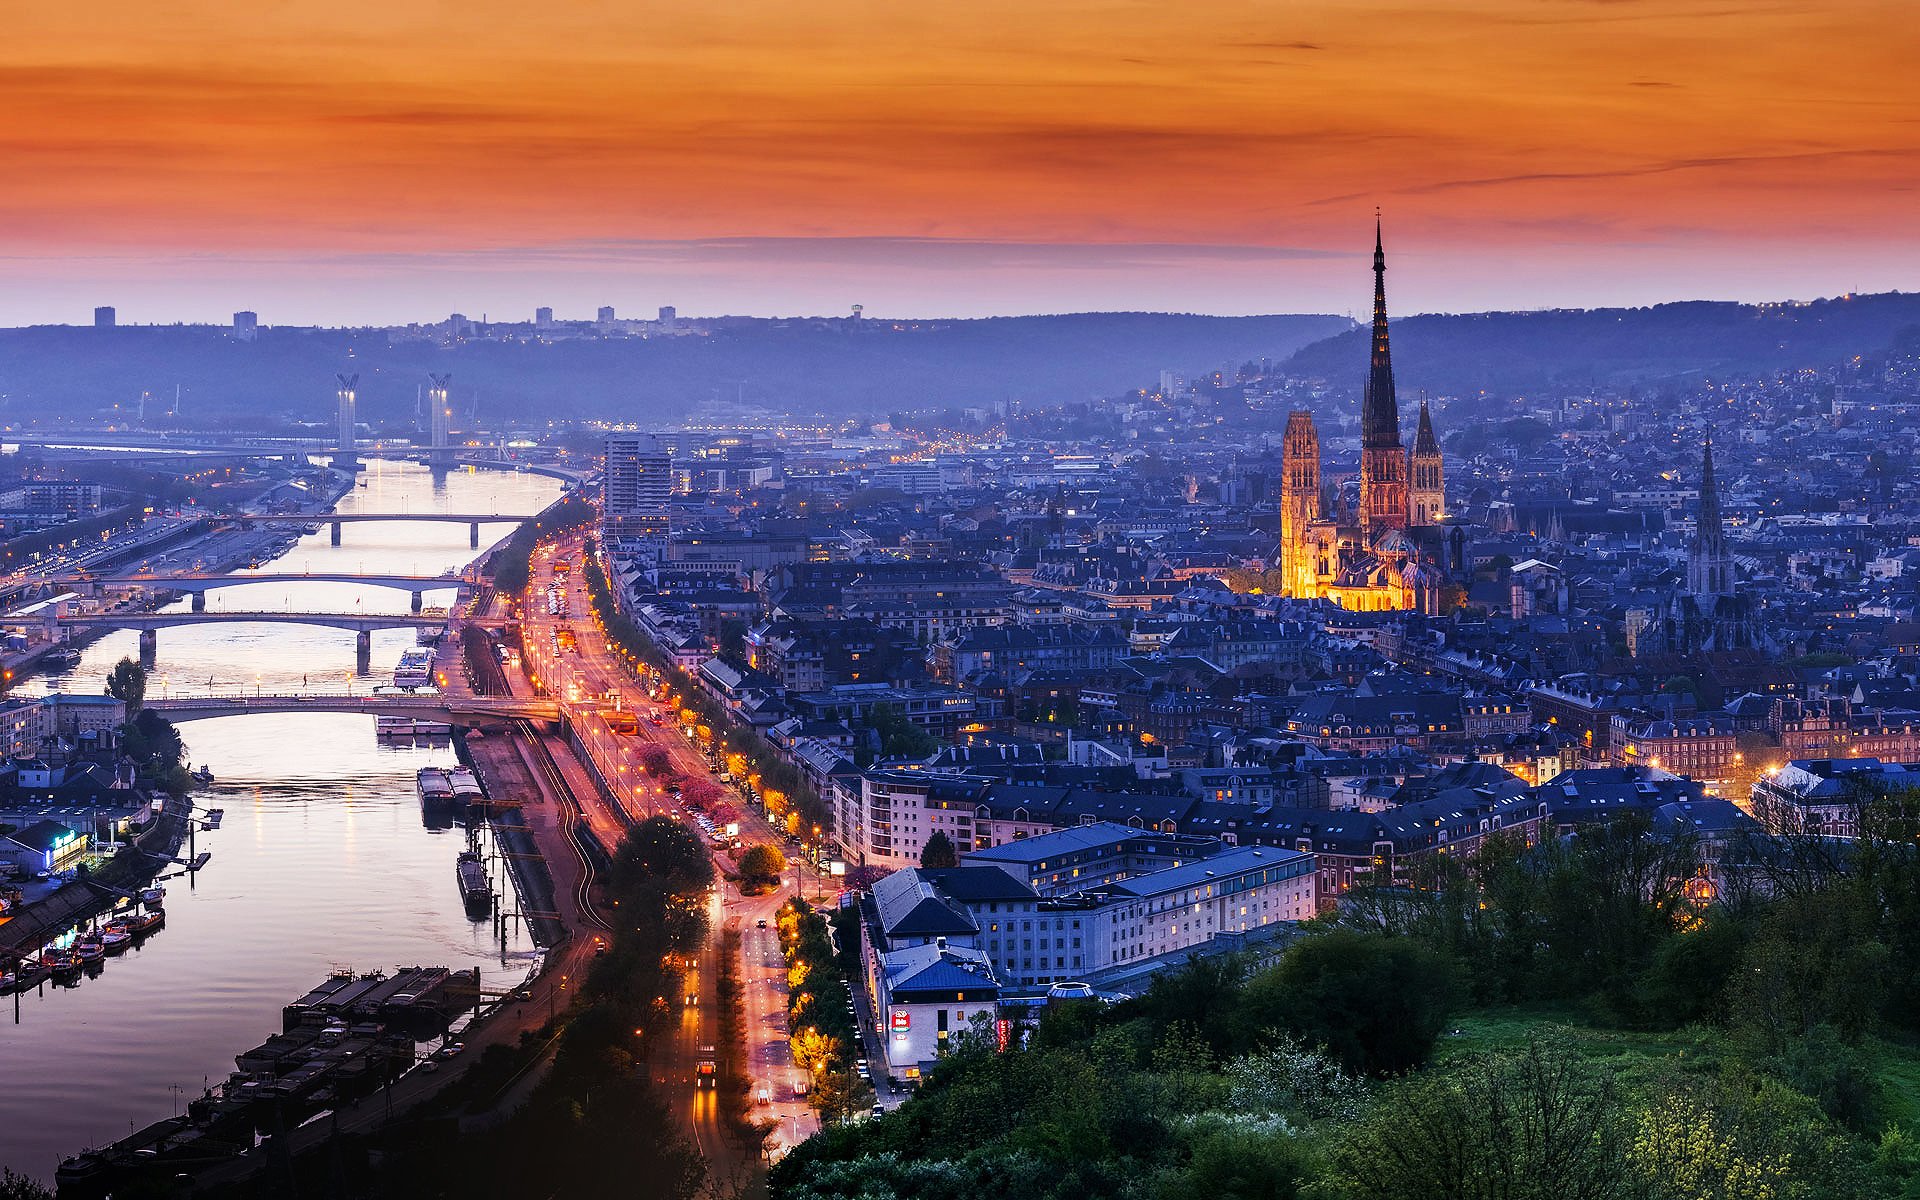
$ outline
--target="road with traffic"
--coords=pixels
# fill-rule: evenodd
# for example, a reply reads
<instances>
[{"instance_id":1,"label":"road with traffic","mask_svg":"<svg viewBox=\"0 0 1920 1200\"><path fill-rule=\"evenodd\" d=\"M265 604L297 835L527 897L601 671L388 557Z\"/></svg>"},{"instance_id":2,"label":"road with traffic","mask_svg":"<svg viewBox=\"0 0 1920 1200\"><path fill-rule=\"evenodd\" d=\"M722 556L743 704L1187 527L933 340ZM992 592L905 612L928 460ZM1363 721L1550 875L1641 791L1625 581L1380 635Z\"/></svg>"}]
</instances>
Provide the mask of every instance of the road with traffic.
<instances>
[{"instance_id":1,"label":"road with traffic","mask_svg":"<svg viewBox=\"0 0 1920 1200\"><path fill-rule=\"evenodd\" d=\"M647 695L640 679L596 624L583 576L584 540L576 536L535 552L528 593L521 603L521 673L562 702L578 751L576 793L612 812L587 771L596 771L627 821L660 814L693 823L660 781L642 769L641 746L662 746L679 776L711 776L710 761L684 734L676 714ZM723 850L711 848L721 883L710 898L710 935L689 978L689 995L671 1043L651 1056L657 1082L686 1092L675 1107L684 1114L688 1132L720 1179L746 1156L721 1116L716 1091L699 1085L698 1066L716 1058L723 1028L716 987L725 933L740 933L738 971L745 999L745 1062L757 1117L775 1126L764 1149L774 1157L818 1130L817 1119L804 1099L806 1079L792 1062L786 1022L786 980L774 920L786 894L746 895L724 874L734 866ZM742 819L744 836L777 843L782 836L751 812Z\"/></svg>"}]
</instances>

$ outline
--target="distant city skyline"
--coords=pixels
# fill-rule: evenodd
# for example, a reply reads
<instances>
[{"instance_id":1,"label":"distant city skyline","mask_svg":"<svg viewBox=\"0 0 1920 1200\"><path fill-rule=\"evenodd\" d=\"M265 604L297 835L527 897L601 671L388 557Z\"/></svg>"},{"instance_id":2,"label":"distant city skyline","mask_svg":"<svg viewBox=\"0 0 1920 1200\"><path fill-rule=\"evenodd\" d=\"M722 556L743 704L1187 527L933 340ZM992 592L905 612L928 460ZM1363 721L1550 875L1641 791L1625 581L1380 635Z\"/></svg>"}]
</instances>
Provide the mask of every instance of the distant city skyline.
<instances>
[{"instance_id":1,"label":"distant city skyline","mask_svg":"<svg viewBox=\"0 0 1920 1200\"><path fill-rule=\"evenodd\" d=\"M95 305L115 305L126 322L215 321L247 308L270 324L396 323L459 311L520 319L535 308L783 315L969 316L1119 309L1221 313L1366 312L1352 284L1376 203L1386 210L1400 312L1641 305L1679 299L1771 300L1910 288L1920 276L1920 125L1913 22L1892 1L1492 0L1446 7L1308 0L1266 13L1209 0L1175 9L1084 0L1033 6L986 0L965 15L829 0L798 7L748 0L725 11L560 5L540 13L484 0L449 10L426 0L270 8L236 29L228 5L190 0L166 9L110 0L86 9L15 13L0 111L32 115L0 134L0 324L84 322Z\"/></svg>"}]
</instances>

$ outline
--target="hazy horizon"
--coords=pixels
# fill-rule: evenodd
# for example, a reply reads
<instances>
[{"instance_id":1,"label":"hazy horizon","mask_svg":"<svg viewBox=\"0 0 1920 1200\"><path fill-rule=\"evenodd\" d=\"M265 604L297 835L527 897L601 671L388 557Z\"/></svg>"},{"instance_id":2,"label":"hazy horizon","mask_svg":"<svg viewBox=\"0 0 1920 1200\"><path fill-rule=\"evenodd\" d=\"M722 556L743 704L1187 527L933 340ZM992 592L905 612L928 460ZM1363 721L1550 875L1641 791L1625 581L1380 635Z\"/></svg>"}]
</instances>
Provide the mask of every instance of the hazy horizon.
<instances>
[{"instance_id":1,"label":"hazy horizon","mask_svg":"<svg viewBox=\"0 0 1920 1200\"><path fill-rule=\"evenodd\" d=\"M132 321L217 321L246 308L273 324L387 324L462 312L516 318L542 304L578 317L605 303L636 313L845 313L852 304L897 317L1139 310L1217 313L1366 312L1373 208L1385 209L1394 313L1586 308L1692 299L1765 301L1912 287L1920 276L1920 173L1919 28L1896 0L1485 0L1431 7L1386 0L1307 0L1275 10L1208 0L1174 9L1115 0L983 1L965 15L844 0L796 6L753 0L729 7L556 5L537 13L496 1L363 0L254 10L242 26L219 0L104 1L84 8L34 7L12 15L0 110L22 116L0 132L0 323L80 322L108 303Z\"/></svg>"}]
</instances>

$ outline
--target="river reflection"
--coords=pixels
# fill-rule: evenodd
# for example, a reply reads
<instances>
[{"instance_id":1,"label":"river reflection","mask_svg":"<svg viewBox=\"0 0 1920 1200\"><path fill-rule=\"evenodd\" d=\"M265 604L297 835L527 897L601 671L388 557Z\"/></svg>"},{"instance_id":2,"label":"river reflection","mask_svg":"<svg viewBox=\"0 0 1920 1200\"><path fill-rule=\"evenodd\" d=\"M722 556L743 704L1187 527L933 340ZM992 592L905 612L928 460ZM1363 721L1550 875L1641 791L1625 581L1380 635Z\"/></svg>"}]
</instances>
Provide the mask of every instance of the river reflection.
<instances>
[{"instance_id":1,"label":"river reflection","mask_svg":"<svg viewBox=\"0 0 1920 1200\"><path fill-rule=\"evenodd\" d=\"M461 834L424 829L413 784L418 767L453 762L451 746L377 743L371 716L285 712L191 722L181 726L193 759L217 775L198 802L226 810L220 830L198 835L198 848L214 856L204 872L168 882L167 927L73 989L45 987L18 998L0 998L0 1162L48 1181L60 1157L168 1115L233 1069L233 1055L279 1030L281 1008L340 965L367 970L419 963L481 968L484 983L522 977L535 957L530 941L512 930L503 950L490 925L466 920L453 873ZM238 623L161 630L149 694L344 689L354 669L354 637L348 630ZM557 480L509 472L460 470L436 479L424 467L376 461L340 511L532 513L558 497ZM371 523L345 526L342 547L331 547L326 531L308 537L263 571L359 571L416 574L456 571L472 557L466 524ZM213 610L406 611L407 592L300 581L223 589L208 597ZM138 651L135 632L116 632L91 645L73 671L26 682L19 690L97 692L111 664ZM373 679L354 681L355 690L384 680L414 634L402 629L374 634ZM482 527L483 545L510 532L509 522ZM428 594L428 604L451 601L446 592Z\"/></svg>"}]
</instances>

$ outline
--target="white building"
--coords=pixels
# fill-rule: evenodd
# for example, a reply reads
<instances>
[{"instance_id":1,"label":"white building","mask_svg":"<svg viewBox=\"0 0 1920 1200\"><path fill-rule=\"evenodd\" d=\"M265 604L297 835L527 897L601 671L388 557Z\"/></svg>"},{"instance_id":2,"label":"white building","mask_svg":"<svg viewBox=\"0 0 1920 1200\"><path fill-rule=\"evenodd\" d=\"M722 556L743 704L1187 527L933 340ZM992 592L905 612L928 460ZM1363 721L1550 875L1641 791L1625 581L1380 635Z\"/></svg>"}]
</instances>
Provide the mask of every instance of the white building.
<instances>
[{"instance_id":1,"label":"white building","mask_svg":"<svg viewBox=\"0 0 1920 1200\"><path fill-rule=\"evenodd\" d=\"M668 507L672 491L671 457L650 434L609 434L606 441L603 524L603 536L608 543L628 538L666 541L670 530Z\"/></svg>"}]
</instances>

